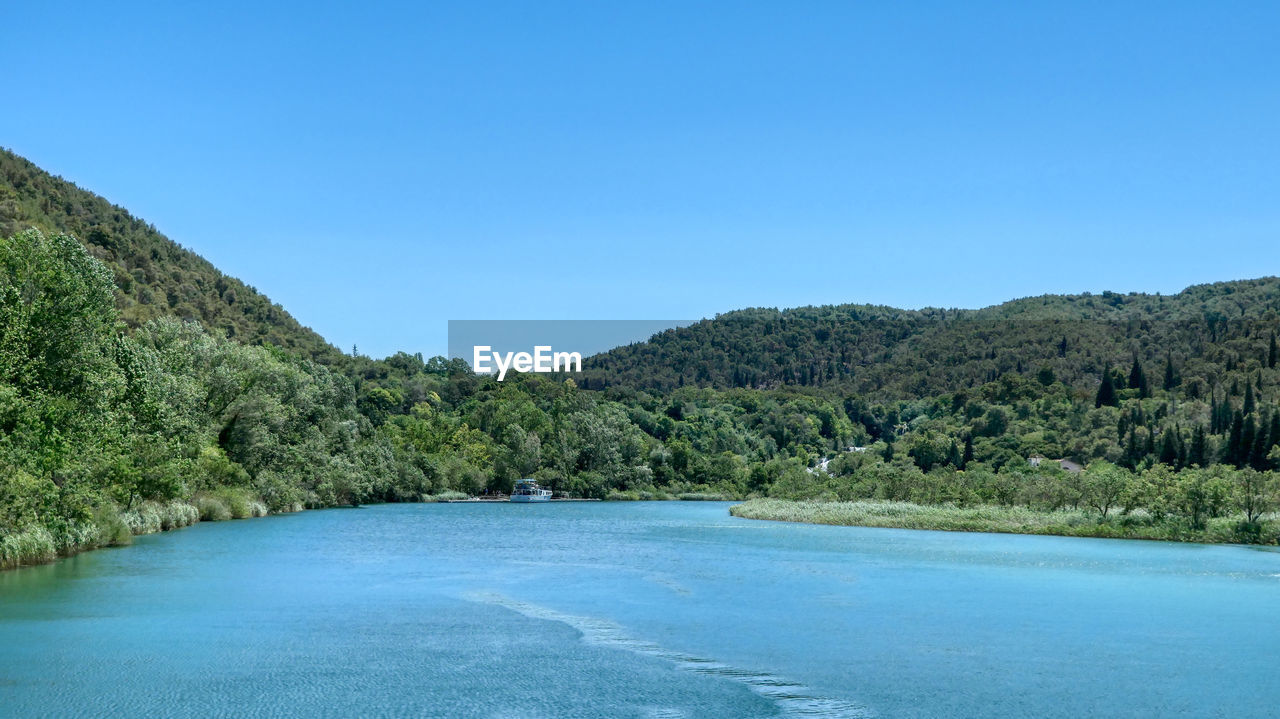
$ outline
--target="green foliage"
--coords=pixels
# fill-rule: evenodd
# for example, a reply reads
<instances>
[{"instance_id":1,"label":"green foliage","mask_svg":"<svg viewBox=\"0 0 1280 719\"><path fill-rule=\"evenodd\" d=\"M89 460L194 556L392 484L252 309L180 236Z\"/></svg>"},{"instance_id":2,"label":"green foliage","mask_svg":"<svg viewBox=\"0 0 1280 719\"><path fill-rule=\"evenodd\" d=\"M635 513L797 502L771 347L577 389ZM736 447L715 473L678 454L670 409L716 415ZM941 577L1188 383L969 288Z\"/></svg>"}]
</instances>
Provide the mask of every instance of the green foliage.
<instances>
[{"instance_id":1,"label":"green foliage","mask_svg":"<svg viewBox=\"0 0 1280 719\"><path fill-rule=\"evenodd\" d=\"M977 311L846 306L732 312L589 360L582 377L511 375L503 382L474 374L460 361L400 353L382 360L342 355L260 295L104 201L0 151L0 233L16 233L0 242L0 562L8 566L206 519L381 501L427 501L509 491L515 479L530 476L561 494L621 498L769 498L891 502L1088 516L1095 525L1228 541L1270 541L1280 455L1280 370L1274 366L1280 283L1276 278L1191 287L1174 297L1091 295L1028 298ZM1089 467L1081 474L1058 469L1058 457ZM1164 382L1149 383L1145 368L1164 364Z\"/></svg>"},{"instance_id":2,"label":"green foliage","mask_svg":"<svg viewBox=\"0 0 1280 719\"><path fill-rule=\"evenodd\" d=\"M307 358L339 365L345 361L341 352L295 320L278 305L240 281L222 274L204 259L166 238L149 224L130 215L128 211L45 171L0 147L0 238L35 227L52 237L65 235L77 238L105 274L112 292L107 306L119 306L121 318L134 328L165 315L197 321L216 337L228 336L246 344L268 344L282 347ZM89 318L78 312L61 312L60 320L75 323Z\"/></svg>"}]
</instances>

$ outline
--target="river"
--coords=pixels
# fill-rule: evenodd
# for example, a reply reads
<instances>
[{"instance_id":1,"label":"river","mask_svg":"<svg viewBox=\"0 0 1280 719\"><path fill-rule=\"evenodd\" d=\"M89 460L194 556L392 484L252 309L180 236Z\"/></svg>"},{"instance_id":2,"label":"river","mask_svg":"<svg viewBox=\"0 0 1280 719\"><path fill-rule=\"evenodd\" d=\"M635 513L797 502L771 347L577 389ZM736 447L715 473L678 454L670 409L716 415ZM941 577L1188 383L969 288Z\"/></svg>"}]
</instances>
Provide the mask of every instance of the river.
<instances>
[{"instance_id":1,"label":"river","mask_svg":"<svg viewBox=\"0 0 1280 719\"><path fill-rule=\"evenodd\" d=\"M137 539L131 547L93 551L52 565L0 573L0 716L595 718L915 717L1264 716L1280 705L1276 658L1280 640L1280 555L1273 549L1051 537L952 533L772 523L732 518L724 502L385 505L214 523Z\"/></svg>"}]
</instances>

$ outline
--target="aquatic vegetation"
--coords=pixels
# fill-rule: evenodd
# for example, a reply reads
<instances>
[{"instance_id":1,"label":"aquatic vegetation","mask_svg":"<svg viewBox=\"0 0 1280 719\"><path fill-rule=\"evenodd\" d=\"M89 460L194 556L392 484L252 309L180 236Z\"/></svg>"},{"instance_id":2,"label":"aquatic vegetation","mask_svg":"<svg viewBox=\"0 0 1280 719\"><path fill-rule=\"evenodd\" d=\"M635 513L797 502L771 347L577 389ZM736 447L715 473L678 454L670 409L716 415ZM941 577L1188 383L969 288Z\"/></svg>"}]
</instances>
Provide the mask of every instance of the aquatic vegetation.
<instances>
[{"instance_id":1,"label":"aquatic vegetation","mask_svg":"<svg viewBox=\"0 0 1280 719\"><path fill-rule=\"evenodd\" d=\"M196 507L186 502L174 500L166 502L145 501L132 509L121 513L119 517L134 535L147 534L188 526L200 520L200 516Z\"/></svg>"},{"instance_id":2,"label":"aquatic vegetation","mask_svg":"<svg viewBox=\"0 0 1280 719\"><path fill-rule=\"evenodd\" d=\"M0 536L0 570L24 565L51 561L57 557L57 549L52 535L46 528L37 526L21 532Z\"/></svg>"},{"instance_id":3,"label":"aquatic vegetation","mask_svg":"<svg viewBox=\"0 0 1280 719\"><path fill-rule=\"evenodd\" d=\"M609 501L663 501L676 499L675 496L668 492L651 488L649 489L612 490L603 498Z\"/></svg>"},{"instance_id":4,"label":"aquatic vegetation","mask_svg":"<svg viewBox=\"0 0 1280 719\"><path fill-rule=\"evenodd\" d=\"M710 492L685 492L678 495L677 499L685 501L728 501L736 498L732 495Z\"/></svg>"},{"instance_id":5,"label":"aquatic vegetation","mask_svg":"<svg viewBox=\"0 0 1280 719\"><path fill-rule=\"evenodd\" d=\"M425 502L438 502L464 500L469 498L468 494L462 492L452 491L444 491L437 494L423 494L420 501Z\"/></svg>"},{"instance_id":6,"label":"aquatic vegetation","mask_svg":"<svg viewBox=\"0 0 1280 719\"><path fill-rule=\"evenodd\" d=\"M1271 518L1257 523L1241 522L1242 517L1223 517L1212 519L1201 530L1179 517L1157 517L1144 513L1103 517L1096 512L1079 509L1044 511L1025 507L928 505L889 501L824 502L771 499L753 499L730 508L730 513L740 518L835 525L930 530L1055 535L1106 538L1150 539L1177 541L1254 543L1275 544L1280 537L1280 523Z\"/></svg>"},{"instance_id":7,"label":"aquatic vegetation","mask_svg":"<svg viewBox=\"0 0 1280 719\"><path fill-rule=\"evenodd\" d=\"M193 499L195 509L201 521L221 521L266 516L269 512L267 505L249 491L233 488L223 488L215 491L198 493Z\"/></svg>"}]
</instances>

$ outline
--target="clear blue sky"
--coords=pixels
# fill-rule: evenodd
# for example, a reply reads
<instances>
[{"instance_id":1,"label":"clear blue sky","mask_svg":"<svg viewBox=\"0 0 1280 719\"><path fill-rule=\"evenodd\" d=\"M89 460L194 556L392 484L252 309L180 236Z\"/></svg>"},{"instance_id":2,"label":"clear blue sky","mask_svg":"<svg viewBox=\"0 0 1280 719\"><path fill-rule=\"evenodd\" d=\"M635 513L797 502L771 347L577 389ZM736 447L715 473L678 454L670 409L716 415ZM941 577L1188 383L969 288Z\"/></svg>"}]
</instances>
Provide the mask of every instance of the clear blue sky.
<instances>
[{"instance_id":1,"label":"clear blue sky","mask_svg":"<svg viewBox=\"0 0 1280 719\"><path fill-rule=\"evenodd\" d=\"M380 357L398 349L443 354L447 319L700 317L741 307L853 302L972 307L1033 294L1111 289L1174 292L1189 284L1280 273L1280 49L1280 2L948 2L607 3L5 3L0 9L5 110L0 116L0 144L116 202L261 290L337 345Z\"/></svg>"}]
</instances>

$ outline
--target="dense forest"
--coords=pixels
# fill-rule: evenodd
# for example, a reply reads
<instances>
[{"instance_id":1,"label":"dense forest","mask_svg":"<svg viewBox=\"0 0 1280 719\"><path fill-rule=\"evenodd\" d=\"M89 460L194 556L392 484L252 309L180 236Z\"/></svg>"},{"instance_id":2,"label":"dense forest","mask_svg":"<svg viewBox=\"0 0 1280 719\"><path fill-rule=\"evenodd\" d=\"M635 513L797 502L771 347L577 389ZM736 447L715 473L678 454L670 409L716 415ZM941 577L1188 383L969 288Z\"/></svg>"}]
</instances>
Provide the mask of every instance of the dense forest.
<instances>
[{"instance_id":1,"label":"dense forest","mask_svg":"<svg viewBox=\"0 0 1280 719\"><path fill-rule=\"evenodd\" d=\"M740 310L657 335L649 341L619 348L591 359L588 385L593 388L621 385L665 392L683 386L770 388L784 385L826 388L871 399L917 399L980 386L1008 377L1032 379L1049 377L1079 391L1097 387L1104 371L1128 372L1135 357L1153 374L1152 382L1162 385L1165 366L1172 363L1179 393L1196 399L1259 370L1274 369L1269 344L1280 323L1280 278L1269 278L1195 286L1172 296L1112 293L1033 297L978 310L935 309L911 310L862 305Z\"/></svg>"},{"instance_id":2,"label":"dense forest","mask_svg":"<svg viewBox=\"0 0 1280 719\"><path fill-rule=\"evenodd\" d=\"M850 306L733 312L589 359L578 376L509 375L505 382L474 374L463 361L401 353L381 360L343 355L261 295L174 244L128 213L5 152L0 157L0 293L0 567L36 561L196 521L365 502L416 501L508 491L517 477L532 476L561 494L613 499L748 497L835 500L873 499L959 507L997 506L1092 512L1099 523L1147 524L1154 536L1276 542L1276 470L1280 465L1277 347L1280 279L1201 285L1171 297L1115 294L1039 297L975 311Z\"/></svg>"},{"instance_id":3,"label":"dense forest","mask_svg":"<svg viewBox=\"0 0 1280 719\"><path fill-rule=\"evenodd\" d=\"M111 270L119 316L130 327L139 327L149 320L165 316L198 321L210 332L249 344L273 344L318 361L334 362L342 353L253 288L218 271L212 264L160 234L152 225L132 216L128 211L43 170L4 148L0 148L0 237L6 237L34 227L48 234L68 233L81 241L91 254Z\"/></svg>"}]
</instances>

